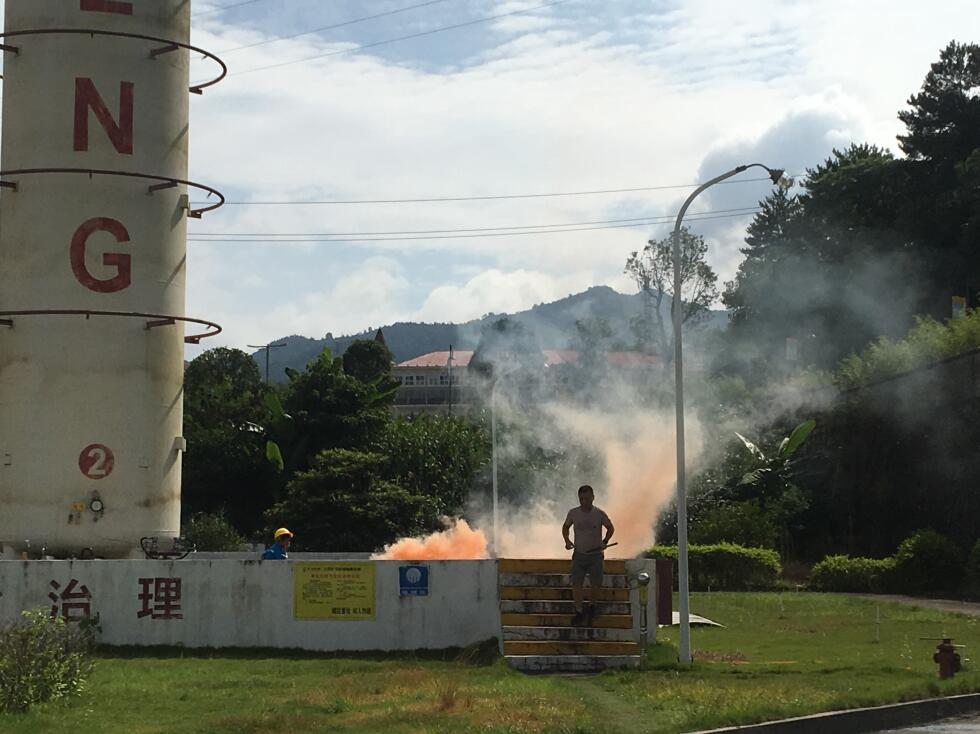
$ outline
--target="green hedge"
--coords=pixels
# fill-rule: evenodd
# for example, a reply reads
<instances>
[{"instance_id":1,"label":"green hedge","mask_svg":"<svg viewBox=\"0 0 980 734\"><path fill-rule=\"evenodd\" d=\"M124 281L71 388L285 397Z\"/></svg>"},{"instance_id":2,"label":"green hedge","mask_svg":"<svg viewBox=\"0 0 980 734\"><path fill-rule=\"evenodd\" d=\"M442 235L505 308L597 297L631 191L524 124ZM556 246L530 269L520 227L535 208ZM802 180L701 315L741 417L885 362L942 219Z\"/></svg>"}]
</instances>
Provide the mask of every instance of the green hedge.
<instances>
[{"instance_id":1,"label":"green hedge","mask_svg":"<svg viewBox=\"0 0 980 734\"><path fill-rule=\"evenodd\" d=\"M714 590L737 591L773 588L782 569L778 553L770 549L746 547L730 543L719 543L708 545L689 545L689 558L690 587L694 590ZM677 578L677 546L658 545L651 548L645 553L648 558L674 561L675 583Z\"/></svg>"},{"instance_id":2,"label":"green hedge","mask_svg":"<svg viewBox=\"0 0 980 734\"><path fill-rule=\"evenodd\" d=\"M847 555L833 555L825 558L814 566L811 572L810 581L813 588L821 591L859 593L879 593L892 588L895 565L895 558L878 559L858 557L853 558Z\"/></svg>"},{"instance_id":3,"label":"green hedge","mask_svg":"<svg viewBox=\"0 0 980 734\"><path fill-rule=\"evenodd\" d=\"M895 555L895 578L894 589L902 593L917 594L954 591L960 587L964 577L964 560L958 548L944 536L930 529L925 529L916 532L901 543Z\"/></svg>"},{"instance_id":4,"label":"green hedge","mask_svg":"<svg viewBox=\"0 0 980 734\"><path fill-rule=\"evenodd\" d=\"M966 564L957 546L942 535L930 529L918 530L901 543L894 556L885 559L853 558L846 555L827 556L811 569L810 583L812 587L820 591L871 593L888 592L915 595L942 593L955 593L960 590L969 593L975 585L980 584L980 549L976 549Z\"/></svg>"}]
</instances>

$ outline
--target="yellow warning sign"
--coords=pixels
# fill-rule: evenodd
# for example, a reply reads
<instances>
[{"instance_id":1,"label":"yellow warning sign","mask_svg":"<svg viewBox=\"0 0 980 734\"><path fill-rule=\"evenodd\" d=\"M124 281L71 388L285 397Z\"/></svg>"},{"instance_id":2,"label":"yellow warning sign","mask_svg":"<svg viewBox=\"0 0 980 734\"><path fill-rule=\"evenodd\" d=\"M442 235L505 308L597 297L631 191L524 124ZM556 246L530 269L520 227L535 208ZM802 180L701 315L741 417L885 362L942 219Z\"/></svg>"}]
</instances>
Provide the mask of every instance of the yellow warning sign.
<instances>
[{"instance_id":1,"label":"yellow warning sign","mask_svg":"<svg viewBox=\"0 0 980 734\"><path fill-rule=\"evenodd\" d=\"M376 616L375 564L371 562L298 562L293 564L294 600L294 618L298 620L346 620L351 621L374 620Z\"/></svg>"}]
</instances>

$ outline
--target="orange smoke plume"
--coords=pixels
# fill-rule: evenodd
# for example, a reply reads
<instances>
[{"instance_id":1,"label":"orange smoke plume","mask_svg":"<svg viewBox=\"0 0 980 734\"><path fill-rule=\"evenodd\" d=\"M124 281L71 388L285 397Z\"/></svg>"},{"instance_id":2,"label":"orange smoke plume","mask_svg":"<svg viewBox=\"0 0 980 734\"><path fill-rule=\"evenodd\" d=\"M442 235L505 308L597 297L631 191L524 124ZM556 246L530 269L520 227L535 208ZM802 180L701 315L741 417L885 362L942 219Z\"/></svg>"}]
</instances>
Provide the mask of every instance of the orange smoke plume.
<instances>
[{"instance_id":1,"label":"orange smoke plume","mask_svg":"<svg viewBox=\"0 0 980 734\"><path fill-rule=\"evenodd\" d=\"M447 529L432 534L424 538L409 538L403 539L386 548L384 552L376 557L382 560L436 560L447 559L456 560L483 559L488 557L487 540L483 530L474 529L463 519L452 520Z\"/></svg>"}]
</instances>

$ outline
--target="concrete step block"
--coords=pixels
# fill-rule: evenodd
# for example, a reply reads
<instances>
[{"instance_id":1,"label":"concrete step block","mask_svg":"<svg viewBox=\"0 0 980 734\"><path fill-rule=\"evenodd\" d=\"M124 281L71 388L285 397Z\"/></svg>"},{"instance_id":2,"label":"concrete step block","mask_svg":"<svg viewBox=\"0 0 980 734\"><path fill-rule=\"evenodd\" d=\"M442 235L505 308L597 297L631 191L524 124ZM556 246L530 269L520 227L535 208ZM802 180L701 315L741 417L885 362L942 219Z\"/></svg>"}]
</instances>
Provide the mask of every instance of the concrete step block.
<instances>
[{"instance_id":1,"label":"concrete step block","mask_svg":"<svg viewBox=\"0 0 980 734\"><path fill-rule=\"evenodd\" d=\"M625 642L634 641L634 631L630 629L585 627L540 627L518 626L504 626L503 631L503 637L504 641L513 640L523 640L527 641L542 640L583 641L616 641Z\"/></svg>"},{"instance_id":2,"label":"concrete step block","mask_svg":"<svg viewBox=\"0 0 980 734\"><path fill-rule=\"evenodd\" d=\"M567 573L570 567L571 561L569 557L568 559L498 559L498 571L502 573ZM611 574L626 574L626 560L606 559L604 563L604 573Z\"/></svg>"},{"instance_id":3,"label":"concrete step block","mask_svg":"<svg viewBox=\"0 0 980 734\"><path fill-rule=\"evenodd\" d=\"M572 587L551 587L529 586L527 587L504 587L500 589L500 599L505 600L559 600L572 601ZM596 590L596 597L598 601L629 602L629 589L623 588L601 588Z\"/></svg>"},{"instance_id":4,"label":"concrete step block","mask_svg":"<svg viewBox=\"0 0 980 734\"><path fill-rule=\"evenodd\" d=\"M536 573L512 573L508 572L499 574L499 587L571 587L570 573L556 573L552 574ZM602 588L628 589L627 576L618 574L603 574Z\"/></svg>"},{"instance_id":5,"label":"concrete step block","mask_svg":"<svg viewBox=\"0 0 980 734\"><path fill-rule=\"evenodd\" d=\"M588 656L607 655L634 655L639 653L638 643L634 641L576 641L548 640L536 641L504 641L504 655L584 655Z\"/></svg>"},{"instance_id":6,"label":"concrete step block","mask_svg":"<svg viewBox=\"0 0 980 734\"><path fill-rule=\"evenodd\" d=\"M501 600L500 605L501 612L510 612L530 614L574 614L574 605L572 601L528 600ZM628 602L595 602L596 615L623 614L630 615L630 606Z\"/></svg>"},{"instance_id":7,"label":"concrete step block","mask_svg":"<svg viewBox=\"0 0 980 734\"><path fill-rule=\"evenodd\" d=\"M533 614L511 613L503 612L500 617L502 626L564 627L571 627L573 614ZM590 626L600 628L632 629L633 625L632 616L628 615L600 615L594 618L593 622Z\"/></svg>"},{"instance_id":8,"label":"concrete step block","mask_svg":"<svg viewBox=\"0 0 980 734\"><path fill-rule=\"evenodd\" d=\"M598 672L609 669L639 669L642 657L638 655L618 656L598 656L576 655L555 656L541 655L529 656L505 656L506 661L513 669L528 673L581 673Z\"/></svg>"}]
</instances>

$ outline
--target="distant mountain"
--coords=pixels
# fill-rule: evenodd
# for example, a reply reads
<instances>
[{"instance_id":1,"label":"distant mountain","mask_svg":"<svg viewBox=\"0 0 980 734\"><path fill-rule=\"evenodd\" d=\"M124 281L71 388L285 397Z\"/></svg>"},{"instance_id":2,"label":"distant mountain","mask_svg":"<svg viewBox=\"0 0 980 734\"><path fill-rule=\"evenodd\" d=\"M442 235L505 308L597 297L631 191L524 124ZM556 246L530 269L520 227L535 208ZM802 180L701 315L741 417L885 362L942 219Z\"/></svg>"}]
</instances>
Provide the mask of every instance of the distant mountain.
<instances>
[{"instance_id":1,"label":"distant mountain","mask_svg":"<svg viewBox=\"0 0 980 734\"><path fill-rule=\"evenodd\" d=\"M551 303L539 304L528 310L512 314L491 314L462 324L401 322L382 327L385 340L396 361L401 362L429 352L448 349L450 345L457 349L475 349L485 325L506 317L520 323L535 335L542 348L565 349L573 346L576 335L576 321L583 319L604 319L613 330L611 344L618 349L630 349L636 341L630 330L630 320L640 312L642 304L640 294L622 294L607 286L597 286ZM270 357L270 375L274 381L283 381L286 367L301 370L327 347L335 355L341 355L354 340L375 338L376 328L358 334L336 337L329 333L322 339L293 335L274 341L287 344L286 348L272 350ZM712 311L700 328L717 328L727 323L727 311ZM253 355L263 371L265 367L265 353L260 351Z\"/></svg>"}]
</instances>

